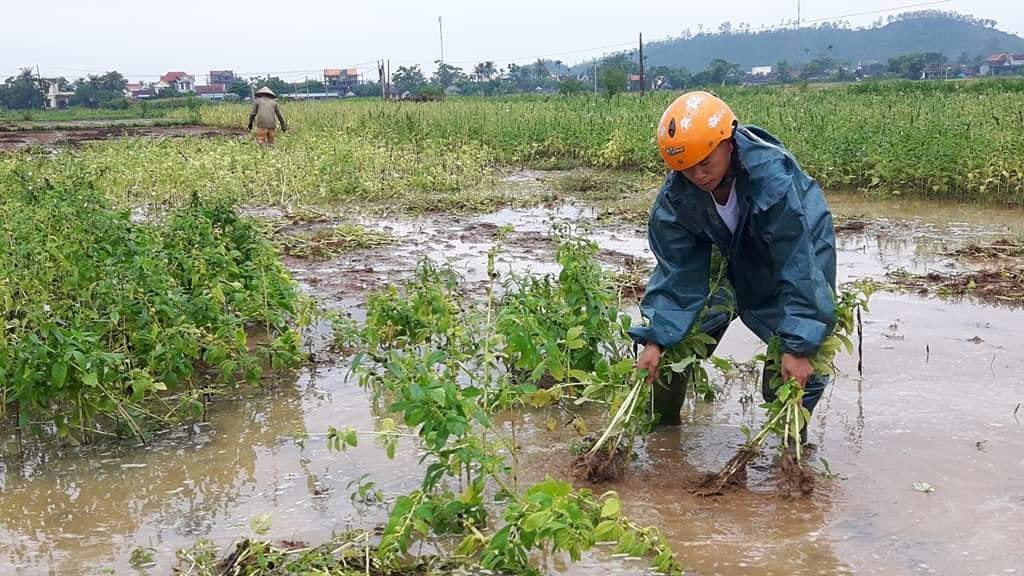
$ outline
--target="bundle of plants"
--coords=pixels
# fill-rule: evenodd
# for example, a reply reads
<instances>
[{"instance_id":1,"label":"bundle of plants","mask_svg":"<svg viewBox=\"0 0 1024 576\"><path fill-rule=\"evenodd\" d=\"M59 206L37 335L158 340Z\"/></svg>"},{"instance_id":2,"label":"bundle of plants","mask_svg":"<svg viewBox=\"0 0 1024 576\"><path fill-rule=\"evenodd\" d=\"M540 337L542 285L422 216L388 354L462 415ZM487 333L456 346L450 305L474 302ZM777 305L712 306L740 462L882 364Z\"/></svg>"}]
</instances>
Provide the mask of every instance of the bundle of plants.
<instances>
[{"instance_id":1,"label":"bundle of plants","mask_svg":"<svg viewBox=\"0 0 1024 576\"><path fill-rule=\"evenodd\" d=\"M728 371L732 364L728 360L710 356L717 340L700 330L703 319L712 314L732 314L727 292L731 289L726 279L726 263L717 252L712 255L710 292L716 295L702 312L686 337L663 353L655 379L648 379L646 372L637 373L633 359L628 357L614 364L599 364L586 379L578 402L598 402L608 405L610 417L602 434L594 438L584 439L582 453L573 461L572 470L577 477L593 482L602 482L616 479L626 470L628 462L633 453L636 438L647 434L658 421L654 408L655 387L670 388L671 380L680 379L693 391L694 397L709 401L714 400L718 391L712 382L703 360L707 359L722 371ZM628 316L624 316L623 326L628 329Z\"/></svg>"},{"instance_id":2,"label":"bundle of plants","mask_svg":"<svg viewBox=\"0 0 1024 576\"><path fill-rule=\"evenodd\" d=\"M774 375L769 384L775 391L775 399L761 405L766 411L766 422L756 434L751 435L749 429L742 427L748 440L717 474L709 477L697 493L704 496L718 495L742 477L747 465L757 457L768 438L773 436L779 439L778 451L781 471L790 493L808 494L814 489L814 473L803 460L804 450L802 435L810 419L810 412L802 405L804 390L793 378L783 381L780 370L783 351L780 339L773 338L764 357L769 373ZM845 349L849 354L854 352L853 335L860 330L860 309L867 310L870 287L864 286L841 291L836 298L835 311L837 321L832 333L827 337L811 361L815 374L835 376L837 372L834 361L839 351Z\"/></svg>"},{"instance_id":3,"label":"bundle of plants","mask_svg":"<svg viewBox=\"0 0 1024 576\"><path fill-rule=\"evenodd\" d=\"M701 359L708 357L715 340L695 327L686 338L665 354L655 379L650 382L645 372L636 372L631 358L613 365L602 366L587 380L578 402L600 402L609 405L611 416L601 435L583 439L581 454L573 461L572 470L577 477L596 483L617 479L625 471L633 451L636 438L647 434L657 422L654 407L654 386L666 386L669 379L682 378L698 397L713 401L716 392L706 368ZM727 360L712 357L711 362L724 371L730 366Z\"/></svg>"}]
</instances>

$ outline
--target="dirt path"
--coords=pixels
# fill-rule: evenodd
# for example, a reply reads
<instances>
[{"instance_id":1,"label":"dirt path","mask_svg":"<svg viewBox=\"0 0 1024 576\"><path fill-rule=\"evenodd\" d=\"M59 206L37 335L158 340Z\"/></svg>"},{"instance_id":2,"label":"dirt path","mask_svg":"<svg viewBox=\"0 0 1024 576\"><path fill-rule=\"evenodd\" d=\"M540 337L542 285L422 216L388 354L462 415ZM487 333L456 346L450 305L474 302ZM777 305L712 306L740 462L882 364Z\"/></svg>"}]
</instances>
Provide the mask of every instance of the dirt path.
<instances>
[{"instance_id":1,"label":"dirt path","mask_svg":"<svg viewBox=\"0 0 1024 576\"><path fill-rule=\"evenodd\" d=\"M109 126L67 129L69 128L38 130L0 130L0 150L10 150L38 146L53 148L80 145L86 143L126 137L173 137L196 136L200 137L231 136L240 137L246 135L246 130L197 125L178 125L176 126Z\"/></svg>"}]
</instances>

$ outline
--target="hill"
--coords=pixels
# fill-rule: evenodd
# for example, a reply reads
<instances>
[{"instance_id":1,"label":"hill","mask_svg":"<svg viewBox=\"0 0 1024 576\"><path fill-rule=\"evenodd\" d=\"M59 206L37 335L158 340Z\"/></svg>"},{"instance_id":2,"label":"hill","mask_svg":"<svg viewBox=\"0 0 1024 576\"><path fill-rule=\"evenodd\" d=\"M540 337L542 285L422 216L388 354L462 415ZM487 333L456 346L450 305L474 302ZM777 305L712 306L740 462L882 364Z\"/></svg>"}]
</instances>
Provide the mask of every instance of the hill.
<instances>
[{"instance_id":1,"label":"hill","mask_svg":"<svg viewBox=\"0 0 1024 576\"><path fill-rule=\"evenodd\" d=\"M903 54L937 52L954 61L965 54L970 61L997 52L1024 52L1024 38L994 28L995 22L947 12L927 11L904 14L893 18L888 24L854 30L837 23L826 23L813 27L792 28L758 32L730 32L705 33L653 42L644 47L648 67L661 66L681 67L693 71L704 70L713 59L719 58L738 64L743 68L774 64L785 59L791 63L807 62L816 57L827 56L839 62L885 61ZM588 63L576 67L581 70L590 67Z\"/></svg>"}]
</instances>

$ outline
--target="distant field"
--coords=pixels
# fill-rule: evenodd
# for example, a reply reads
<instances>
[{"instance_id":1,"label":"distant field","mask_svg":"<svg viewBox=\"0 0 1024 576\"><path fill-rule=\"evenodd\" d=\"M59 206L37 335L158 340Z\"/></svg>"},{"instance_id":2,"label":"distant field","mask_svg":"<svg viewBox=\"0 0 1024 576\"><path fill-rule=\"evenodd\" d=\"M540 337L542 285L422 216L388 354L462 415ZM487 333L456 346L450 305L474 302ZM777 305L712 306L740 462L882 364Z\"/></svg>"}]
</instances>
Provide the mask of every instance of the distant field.
<instances>
[{"instance_id":1,"label":"distant field","mask_svg":"<svg viewBox=\"0 0 1024 576\"><path fill-rule=\"evenodd\" d=\"M556 168L595 167L657 175L663 171L653 140L655 123L674 93L657 93L644 97L566 97L452 98L436 103L383 103L371 99L282 104L292 130L280 137L274 150L263 151L247 140L189 138L171 142L160 140L113 141L87 146L73 157L19 155L0 157L0 182L14 170L32 166L36 175L94 176L97 185L118 197L184 199L192 192L225 195L255 203L293 198L308 202L380 202L417 209L478 208L503 201L469 191L486 187L494 170L512 167ZM734 88L721 91L744 122L760 125L777 135L826 189L854 190L878 196L896 195L975 202L1024 205L1024 80L991 82L886 83L818 89ZM247 118L247 104L202 107L202 123L243 128Z\"/></svg>"}]
</instances>

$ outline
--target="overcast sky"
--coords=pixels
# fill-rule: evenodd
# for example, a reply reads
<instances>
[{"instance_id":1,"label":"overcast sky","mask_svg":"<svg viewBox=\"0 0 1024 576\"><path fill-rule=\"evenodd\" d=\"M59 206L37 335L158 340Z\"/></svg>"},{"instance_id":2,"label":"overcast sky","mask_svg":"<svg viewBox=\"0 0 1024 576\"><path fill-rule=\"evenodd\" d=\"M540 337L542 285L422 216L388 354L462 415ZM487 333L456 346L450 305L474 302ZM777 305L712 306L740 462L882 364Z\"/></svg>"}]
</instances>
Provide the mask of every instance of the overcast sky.
<instances>
[{"instance_id":1,"label":"overcast sky","mask_svg":"<svg viewBox=\"0 0 1024 576\"><path fill-rule=\"evenodd\" d=\"M528 0L501 3L467 0L312 1L308 0L177 0L158 2L140 0L50 0L44 3L4 1L0 39L0 78L12 75L21 67L38 65L44 76L76 77L116 69L132 80L154 80L169 69L191 72L201 84L210 69L232 69L244 76L272 73L291 81L320 75L323 68L356 66L371 79L376 80L376 58L390 58L392 71L398 66L419 63L429 73L440 54L438 16L443 16L445 60L468 69L477 61L496 60L499 66L547 57L570 63L629 47L641 31L650 40L677 35L685 28L716 27L723 21L750 23L753 27L778 25L783 20L796 18L796 0L680 0L676 1L632 0L624 2ZM940 4L847 18L854 26L868 25L880 15L925 8L952 10L998 21L998 28L1024 36L1024 11L1019 0L954 0ZM805 21L917 4L923 0L802 0L802 17Z\"/></svg>"}]
</instances>

